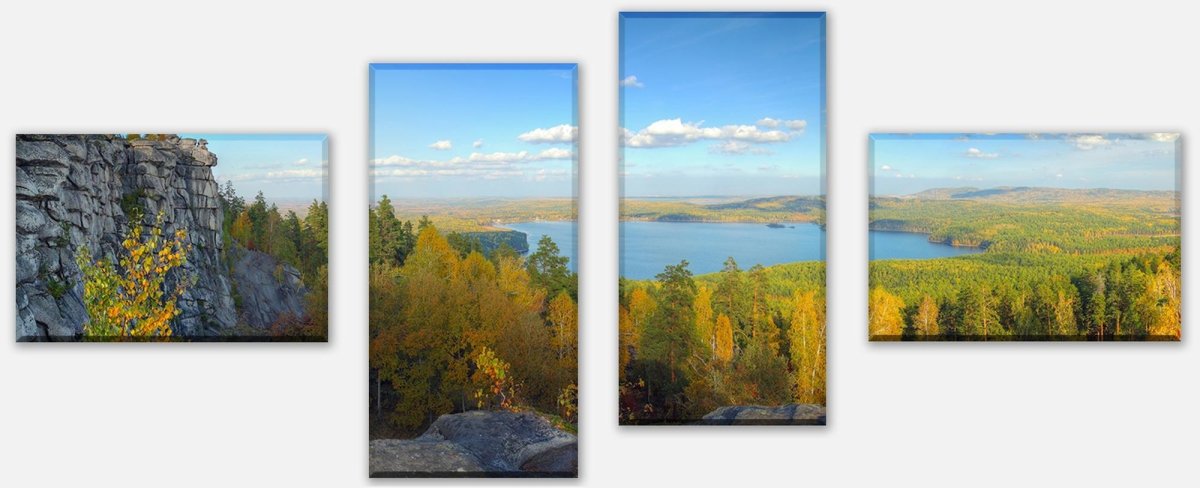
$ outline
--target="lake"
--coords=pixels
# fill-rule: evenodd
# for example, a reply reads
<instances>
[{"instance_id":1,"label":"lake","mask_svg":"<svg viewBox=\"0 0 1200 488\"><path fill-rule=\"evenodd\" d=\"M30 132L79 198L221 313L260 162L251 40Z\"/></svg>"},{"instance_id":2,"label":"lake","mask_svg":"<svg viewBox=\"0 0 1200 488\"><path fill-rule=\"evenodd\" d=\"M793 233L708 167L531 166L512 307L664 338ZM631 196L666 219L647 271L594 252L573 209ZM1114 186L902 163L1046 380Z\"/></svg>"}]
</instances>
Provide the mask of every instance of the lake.
<instances>
[{"instance_id":1,"label":"lake","mask_svg":"<svg viewBox=\"0 0 1200 488\"><path fill-rule=\"evenodd\" d=\"M944 244L929 242L927 234L887 231L870 231L870 259L923 259L949 257L967 254L983 253L983 249L970 247L956 247Z\"/></svg>"},{"instance_id":2,"label":"lake","mask_svg":"<svg viewBox=\"0 0 1200 488\"><path fill-rule=\"evenodd\" d=\"M761 223L686 223L627 221L621 223L622 254L620 258L621 276L633 279L652 279L668 265L678 264L681 259L687 259L693 274L705 274L720 271L727 257L733 256L743 270L756 264L771 265L792 262L824 259L825 230L812 223L787 223L785 228L770 228ZM929 242L924 234L897 232L869 231L872 259L927 259L979 253L982 249L957 247ZM558 246L561 254L570 258L569 268L577 272L575 254L576 224L569 221L540 221L506 224L501 227L524 232L527 236L530 252L534 252L541 236L548 235Z\"/></svg>"},{"instance_id":3,"label":"lake","mask_svg":"<svg viewBox=\"0 0 1200 488\"><path fill-rule=\"evenodd\" d=\"M688 259L690 271L697 275L721 271L727 257L733 256L743 271L758 263L766 266L799 261L824 260L825 230L814 223L786 223L784 228L771 228L761 223L684 223L627 221L621 223L622 237L621 276L633 279L652 279L668 265L678 264L681 259ZM978 249L960 248L928 242L926 234L870 231L870 237L877 259L894 258L919 259L945 257L982 252Z\"/></svg>"},{"instance_id":4,"label":"lake","mask_svg":"<svg viewBox=\"0 0 1200 488\"><path fill-rule=\"evenodd\" d=\"M575 254L576 250L575 241L577 235L575 221L539 221L535 222L525 222L500 225L501 227L526 233L529 251L524 256L536 251L538 242L543 235L548 235L559 248L559 254L569 258L568 267L573 272L577 272Z\"/></svg>"}]
</instances>

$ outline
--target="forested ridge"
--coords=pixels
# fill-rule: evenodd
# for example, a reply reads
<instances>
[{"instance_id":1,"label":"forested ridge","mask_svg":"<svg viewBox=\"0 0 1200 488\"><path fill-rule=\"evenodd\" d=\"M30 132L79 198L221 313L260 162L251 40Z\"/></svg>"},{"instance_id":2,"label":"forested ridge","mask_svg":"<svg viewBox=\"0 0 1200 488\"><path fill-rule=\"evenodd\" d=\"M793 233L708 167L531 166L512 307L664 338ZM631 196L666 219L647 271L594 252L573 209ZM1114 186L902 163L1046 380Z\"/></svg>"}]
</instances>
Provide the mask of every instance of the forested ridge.
<instances>
[{"instance_id":1,"label":"forested ridge","mask_svg":"<svg viewBox=\"0 0 1200 488\"><path fill-rule=\"evenodd\" d=\"M577 281L555 243L548 237L541 238L534 253L524 259L505 244L486 253L477 239L460 234L444 235L428 217L415 222L400 220L386 195L370 212L370 438L412 438L443 414L479 409L538 412L565 429L573 432L577 406Z\"/></svg>"},{"instance_id":2,"label":"forested ridge","mask_svg":"<svg viewBox=\"0 0 1200 488\"><path fill-rule=\"evenodd\" d=\"M424 218L436 225L443 234L504 232L508 230L497 226L507 223L534 221L574 221L576 217L575 200L563 198L494 198L424 199L420 200L390 199L385 196L375 206L387 205L399 220L416 222Z\"/></svg>"},{"instance_id":3,"label":"forested ridge","mask_svg":"<svg viewBox=\"0 0 1200 488\"><path fill-rule=\"evenodd\" d=\"M621 219L626 220L670 222L732 222L755 223L782 222L814 222L823 225L825 216L825 202L823 196L779 196L755 198L730 202L710 203L676 200L659 200L626 198L622 200Z\"/></svg>"},{"instance_id":4,"label":"forested ridge","mask_svg":"<svg viewBox=\"0 0 1200 488\"><path fill-rule=\"evenodd\" d=\"M986 248L984 254L925 260L874 260L870 263L869 332L874 340L1180 340L1181 300L1180 227L1177 196L1172 192L1128 192L1116 190L1006 189L993 190L959 189L921 192L930 198L872 198L871 228L928 233L931 241Z\"/></svg>"},{"instance_id":5,"label":"forested ridge","mask_svg":"<svg viewBox=\"0 0 1200 488\"><path fill-rule=\"evenodd\" d=\"M1023 201L997 197L965 200L880 197L872 198L870 208L870 229L901 231L928 234L929 240L958 246L981 247L1000 252L1075 253L1124 253L1132 249L1166 250L1179 245L1179 202L1165 192L1132 192L1126 199L1116 196L1090 201L1071 199L1055 202L1034 199Z\"/></svg>"},{"instance_id":6,"label":"forested ridge","mask_svg":"<svg viewBox=\"0 0 1200 488\"><path fill-rule=\"evenodd\" d=\"M729 258L721 272L693 277L686 261L667 267L653 281L620 280L619 332L620 336L620 421L624 423L685 423L695 421L715 408L727 405L779 405L793 402L825 405L825 271L824 262L802 262L741 270L733 258Z\"/></svg>"}]
</instances>

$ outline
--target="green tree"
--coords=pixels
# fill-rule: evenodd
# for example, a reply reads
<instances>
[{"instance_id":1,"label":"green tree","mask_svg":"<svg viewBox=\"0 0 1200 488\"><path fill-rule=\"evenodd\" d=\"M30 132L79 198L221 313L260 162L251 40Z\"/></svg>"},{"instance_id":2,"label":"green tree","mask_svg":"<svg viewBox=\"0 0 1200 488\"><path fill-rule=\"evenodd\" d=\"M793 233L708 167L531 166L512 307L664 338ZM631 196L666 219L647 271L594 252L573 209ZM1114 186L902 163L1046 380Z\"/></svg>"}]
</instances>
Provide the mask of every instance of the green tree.
<instances>
[{"instance_id":1,"label":"green tree","mask_svg":"<svg viewBox=\"0 0 1200 488\"><path fill-rule=\"evenodd\" d=\"M549 236L543 235L539 241L536 251L530 255L526 262L527 269L534 285L546 289L550 296L554 296L562 292L568 293L572 299L576 298L575 279L567 266L569 258L561 255L558 247Z\"/></svg>"},{"instance_id":2,"label":"green tree","mask_svg":"<svg viewBox=\"0 0 1200 488\"><path fill-rule=\"evenodd\" d=\"M639 351L646 359L663 362L669 369L672 384L677 381L677 372L684 359L691 356L694 346L694 335L692 331L694 320L694 312L692 308L697 288L686 260L677 265L669 265L656 277L660 285L656 291L655 300L657 307L642 336L642 343Z\"/></svg>"}]
</instances>

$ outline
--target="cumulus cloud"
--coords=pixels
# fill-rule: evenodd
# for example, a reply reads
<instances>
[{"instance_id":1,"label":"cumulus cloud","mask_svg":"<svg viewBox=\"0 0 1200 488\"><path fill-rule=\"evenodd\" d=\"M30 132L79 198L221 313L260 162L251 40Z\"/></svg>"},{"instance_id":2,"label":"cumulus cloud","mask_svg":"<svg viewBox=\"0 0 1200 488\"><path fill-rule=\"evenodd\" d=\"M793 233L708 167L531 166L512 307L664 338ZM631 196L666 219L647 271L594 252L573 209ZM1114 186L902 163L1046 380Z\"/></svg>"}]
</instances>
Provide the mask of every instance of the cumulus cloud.
<instances>
[{"instance_id":1,"label":"cumulus cloud","mask_svg":"<svg viewBox=\"0 0 1200 488\"><path fill-rule=\"evenodd\" d=\"M1151 133L1147 135L1147 139L1157 142L1173 142L1178 138L1180 134L1172 132L1173 133Z\"/></svg>"},{"instance_id":2,"label":"cumulus cloud","mask_svg":"<svg viewBox=\"0 0 1200 488\"><path fill-rule=\"evenodd\" d=\"M761 127L773 129L782 127L792 131L803 131L807 125L807 121L800 119L793 119L789 120L781 119L776 119L769 117L764 117L756 122L756 125Z\"/></svg>"},{"instance_id":3,"label":"cumulus cloud","mask_svg":"<svg viewBox=\"0 0 1200 488\"><path fill-rule=\"evenodd\" d=\"M880 170L885 172L889 172L893 170L893 167L889 165L885 164L880 167Z\"/></svg>"},{"instance_id":4,"label":"cumulus cloud","mask_svg":"<svg viewBox=\"0 0 1200 488\"><path fill-rule=\"evenodd\" d=\"M427 147L437 150L452 150L452 145L451 141L447 140L438 140Z\"/></svg>"},{"instance_id":5,"label":"cumulus cloud","mask_svg":"<svg viewBox=\"0 0 1200 488\"><path fill-rule=\"evenodd\" d=\"M310 162L308 158L301 158L293 163L294 165L301 166L306 165Z\"/></svg>"},{"instance_id":6,"label":"cumulus cloud","mask_svg":"<svg viewBox=\"0 0 1200 488\"><path fill-rule=\"evenodd\" d=\"M638 80L637 76L631 75L619 81L622 87L639 88L643 88L645 84Z\"/></svg>"},{"instance_id":7,"label":"cumulus cloud","mask_svg":"<svg viewBox=\"0 0 1200 488\"><path fill-rule=\"evenodd\" d=\"M726 154L743 154L750 149L750 145L744 142L735 140L730 140L720 144L712 146L711 150L714 152Z\"/></svg>"},{"instance_id":8,"label":"cumulus cloud","mask_svg":"<svg viewBox=\"0 0 1200 488\"><path fill-rule=\"evenodd\" d=\"M464 157L458 156L448 159L421 160L398 155L373 160L373 174L377 176L408 177L452 176L491 179L525 176L531 174L526 163L570 160L575 156L572 150L558 148L549 148L538 152L523 151L507 152L473 152ZM551 171L543 174L551 175L558 174Z\"/></svg>"},{"instance_id":9,"label":"cumulus cloud","mask_svg":"<svg viewBox=\"0 0 1200 488\"><path fill-rule=\"evenodd\" d=\"M977 148L972 147L965 150L964 156L971 158L988 159L993 159L999 157L999 154L994 152L985 152Z\"/></svg>"},{"instance_id":10,"label":"cumulus cloud","mask_svg":"<svg viewBox=\"0 0 1200 488\"><path fill-rule=\"evenodd\" d=\"M1084 150L1089 150L1102 147L1107 147L1111 145L1113 141L1107 139L1102 135L1092 134L1094 135L1080 135L1071 137L1068 139L1077 149Z\"/></svg>"},{"instance_id":11,"label":"cumulus cloud","mask_svg":"<svg viewBox=\"0 0 1200 488\"><path fill-rule=\"evenodd\" d=\"M262 181L285 182L302 182L321 179L325 177L325 172L324 168L301 168L249 173L240 173L229 175L225 178L235 182Z\"/></svg>"},{"instance_id":12,"label":"cumulus cloud","mask_svg":"<svg viewBox=\"0 0 1200 488\"><path fill-rule=\"evenodd\" d=\"M538 143L567 143L574 142L577 136L578 131L577 127L567 124L560 125L548 128L538 128L519 135L518 139L524 142L537 144Z\"/></svg>"},{"instance_id":13,"label":"cumulus cloud","mask_svg":"<svg viewBox=\"0 0 1200 488\"><path fill-rule=\"evenodd\" d=\"M557 160L570 160L573 156L573 152L567 149L555 148L550 148L537 152L522 151L510 152L493 152L489 153L473 152L465 157L456 157L444 160L420 160L398 155L394 155L384 158L377 158L371 162L376 166L431 167L447 167L472 163L486 163L507 164L540 161Z\"/></svg>"},{"instance_id":14,"label":"cumulus cloud","mask_svg":"<svg viewBox=\"0 0 1200 488\"><path fill-rule=\"evenodd\" d=\"M477 139L472 143L472 147L477 149L483 147L484 143L483 139Z\"/></svg>"},{"instance_id":15,"label":"cumulus cloud","mask_svg":"<svg viewBox=\"0 0 1200 488\"><path fill-rule=\"evenodd\" d=\"M636 132L623 128L624 143L627 147L642 148L650 148L679 146L706 140L725 142L715 147L736 150L728 153L737 154L748 152L750 144L761 144L787 142L800 133L794 129L784 130L772 129L766 126L752 125L727 125L719 127L704 127L702 122L684 122L680 118L659 120ZM798 124L787 125L795 121L777 121L770 119L776 126L793 127ZM728 144L734 141L741 144Z\"/></svg>"}]
</instances>

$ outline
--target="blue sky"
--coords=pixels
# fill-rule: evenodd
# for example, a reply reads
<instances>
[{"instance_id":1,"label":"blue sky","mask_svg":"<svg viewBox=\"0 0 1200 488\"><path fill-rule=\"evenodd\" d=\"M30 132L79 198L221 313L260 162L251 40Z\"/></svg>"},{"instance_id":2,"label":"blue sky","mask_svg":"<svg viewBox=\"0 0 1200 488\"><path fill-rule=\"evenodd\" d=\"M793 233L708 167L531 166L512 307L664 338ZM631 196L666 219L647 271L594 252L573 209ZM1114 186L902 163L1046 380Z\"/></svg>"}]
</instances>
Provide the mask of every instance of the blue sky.
<instances>
[{"instance_id":1,"label":"blue sky","mask_svg":"<svg viewBox=\"0 0 1200 488\"><path fill-rule=\"evenodd\" d=\"M824 14L690 14L622 13L619 84L622 101L624 192L627 197L725 195L811 195L823 192L825 21Z\"/></svg>"},{"instance_id":2,"label":"blue sky","mask_svg":"<svg viewBox=\"0 0 1200 488\"><path fill-rule=\"evenodd\" d=\"M385 194L392 198L531 197L572 197L576 134L576 66L572 64L372 64L371 69L371 159L373 170L373 200Z\"/></svg>"},{"instance_id":3,"label":"blue sky","mask_svg":"<svg viewBox=\"0 0 1200 488\"><path fill-rule=\"evenodd\" d=\"M1033 186L1067 188L1101 188L1143 190L1175 190L1178 147L1178 133L1110 134L1091 133L1087 134L875 134L871 135L872 155L871 167L875 195L896 195L909 194L932 188L959 187Z\"/></svg>"},{"instance_id":4,"label":"blue sky","mask_svg":"<svg viewBox=\"0 0 1200 488\"><path fill-rule=\"evenodd\" d=\"M214 134L192 133L179 135L186 138L204 139L208 141L208 150L218 156L218 163L213 169L214 176L221 185L230 180L239 194L250 201L261 190L268 202L292 202L318 200L325 200L325 177L327 173L328 160L325 134Z\"/></svg>"}]
</instances>

